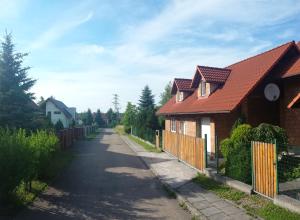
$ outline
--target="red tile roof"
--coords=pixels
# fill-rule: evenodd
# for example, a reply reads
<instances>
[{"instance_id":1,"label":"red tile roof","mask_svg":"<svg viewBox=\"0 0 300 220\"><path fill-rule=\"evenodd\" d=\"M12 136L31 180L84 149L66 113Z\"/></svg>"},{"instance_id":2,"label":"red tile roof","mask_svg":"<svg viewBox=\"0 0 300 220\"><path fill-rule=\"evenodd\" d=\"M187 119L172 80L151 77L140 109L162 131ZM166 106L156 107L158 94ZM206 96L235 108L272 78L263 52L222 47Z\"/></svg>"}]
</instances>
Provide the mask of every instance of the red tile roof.
<instances>
[{"instance_id":1,"label":"red tile roof","mask_svg":"<svg viewBox=\"0 0 300 220\"><path fill-rule=\"evenodd\" d=\"M205 80L207 82L224 83L228 77L231 71L230 69L213 67L203 66L197 66L197 71Z\"/></svg>"},{"instance_id":2,"label":"red tile roof","mask_svg":"<svg viewBox=\"0 0 300 220\"><path fill-rule=\"evenodd\" d=\"M300 55L298 58L293 64L287 71L286 73L282 75L282 79L283 78L291 77L296 75L300 75Z\"/></svg>"},{"instance_id":3,"label":"red tile roof","mask_svg":"<svg viewBox=\"0 0 300 220\"><path fill-rule=\"evenodd\" d=\"M183 102L177 103L176 102L175 96L168 101L165 105L161 107L157 113L166 115L179 114L214 113L229 112L235 109L243 100L268 73L283 55L293 46L295 46L295 42L290 42L265 52L241 61L227 67L225 68L231 70L231 71L224 85L213 93L207 98L197 98L197 90L190 96L186 98Z\"/></svg>"},{"instance_id":4,"label":"red tile roof","mask_svg":"<svg viewBox=\"0 0 300 220\"><path fill-rule=\"evenodd\" d=\"M191 91L195 90L191 88L191 85L192 79L175 78L174 81L172 89L172 94L175 94L178 88L179 91Z\"/></svg>"}]
</instances>

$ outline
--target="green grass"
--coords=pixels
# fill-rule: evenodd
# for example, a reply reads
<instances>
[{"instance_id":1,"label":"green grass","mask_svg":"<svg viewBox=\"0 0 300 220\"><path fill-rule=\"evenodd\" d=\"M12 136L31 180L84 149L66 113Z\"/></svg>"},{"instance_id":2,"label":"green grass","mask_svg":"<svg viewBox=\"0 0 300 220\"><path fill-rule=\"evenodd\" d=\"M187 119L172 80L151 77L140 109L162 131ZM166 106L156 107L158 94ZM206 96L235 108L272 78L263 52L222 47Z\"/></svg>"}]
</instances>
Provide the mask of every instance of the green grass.
<instances>
[{"instance_id":1,"label":"green grass","mask_svg":"<svg viewBox=\"0 0 300 220\"><path fill-rule=\"evenodd\" d=\"M166 193L167 193L168 197L176 199L177 197L176 193L173 191L169 189L171 188L166 187L168 186L163 185L163 188Z\"/></svg>"},{"instance_id":2,"label":"green grass","mask_svg":"<svg viewBox=\"0 0 300 220\"><path fill-rule=\"evenodd\" d=\"M131 135L128 135L128 138L133 141L140 145L146 150L150 152L154 152L158 153L162 152L161 150L156 148L149 144Z\"/></svg>"},{"instance_id":3,"label":"green grass","mask_svg":"<svg viewBox=\"0 0 300 220\"><path fill-rule=\"evenodd\" d=\"M53 181L63 169L65 167L70 163L73 157L73 152L69 151L60 151L56 153L51 161L48 166L47 171L39 180L35 180L31 182L32 188L30 192L25 189L25 184L23 183L19 185L15 191L14 195L12 195L10 199L4 205L0 206L0 216L12 216L16 214L23 208L34 201L36 197L46 189L49 183Z\"/></svg>"},{"instance_id":4,"label":"green grass","mask_svg":"<svg viewBox=\"0 0 300 220\"><path fill-rule=\"evenodd\" d=\"M200 185L204 188L215 193L220 197L224 199L230 200L234 202L238 205L246 209L247 213L252 216L258 216L264 219L269 220L285 220L287 219L292 220L296 220L300 219L300 215L292 212L288 210L275 205L269 200L259 195L248 195L244 193L237 190L231 188L223 184L221 184L203 175L199 174L192 180L196 183Z\"/></svg>"}]
</instances>

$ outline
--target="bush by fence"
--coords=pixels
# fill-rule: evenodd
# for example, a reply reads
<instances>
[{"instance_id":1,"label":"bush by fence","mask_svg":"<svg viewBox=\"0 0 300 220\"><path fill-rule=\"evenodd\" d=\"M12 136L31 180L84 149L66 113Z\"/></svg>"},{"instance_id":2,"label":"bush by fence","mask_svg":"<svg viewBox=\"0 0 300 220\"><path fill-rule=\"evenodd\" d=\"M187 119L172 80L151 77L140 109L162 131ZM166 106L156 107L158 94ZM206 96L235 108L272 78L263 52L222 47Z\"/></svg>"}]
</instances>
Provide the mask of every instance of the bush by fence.
<instances>
[{"instance_id":1,"label":"bush by fence","mask_svg":"<svg viewBox=\"0 0 300 220\"><path fill-rule=\"evenodd\" d=\"M11 130L0 128L0 182L1 180L0 189L0 201L8 200L18 185L19 186L23 181L30 191L30 183L33 179L38 178L45 169L53 154L57 149L58 140L54 133L48 133L45 131L39 131L27 136L25 130L21 129L17 130Z\"/></svg>"}]
</instances>

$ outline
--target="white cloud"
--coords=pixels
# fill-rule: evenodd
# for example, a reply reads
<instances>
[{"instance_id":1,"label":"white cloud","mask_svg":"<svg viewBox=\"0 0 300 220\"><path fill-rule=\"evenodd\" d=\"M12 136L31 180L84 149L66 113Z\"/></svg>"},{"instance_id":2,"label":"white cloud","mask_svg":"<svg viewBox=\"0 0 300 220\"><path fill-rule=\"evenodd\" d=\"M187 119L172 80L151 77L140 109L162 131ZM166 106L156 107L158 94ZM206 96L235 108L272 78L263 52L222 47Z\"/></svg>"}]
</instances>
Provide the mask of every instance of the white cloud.
<instances>
[{"instance_id":1,"label":"white cloud","mask_svg":"<svg viewBox=\"0 0 300 220\"><path fill-rule=\"evenodd\" d=\"M83 54L84 55L98 55L102 54L105 50L103 46L98 45L94 44L86 44L88 45L83 45L79 46L79 52Z\"/></svg>"},{"instance_id":2,"label":"white cloud","mask_svg":"<svg viewBox=\"0 0 300 220\"><path fill-rule=\"evenodd\" d=\"M79 15L81 16L76 15L76 17L74 16L69 17L71 18L64 18L64 19L57 22L47 30L38 37L30 46L31 50L44 48L54 41L57 40L64 35L73 29L89 21L93 16L93 12L91 11L84 16Z\"/></svg>"},{"instance_id":3,"label":"white cloud","mask_svg":"<svg viewBox=\"0 0 300 220\"><path fill-rule=\"evenodd\" d=\"M18 17L23 10L25 10L28 0L0 0L0 19L13 19Z\"/></svg>"}]
</instances>

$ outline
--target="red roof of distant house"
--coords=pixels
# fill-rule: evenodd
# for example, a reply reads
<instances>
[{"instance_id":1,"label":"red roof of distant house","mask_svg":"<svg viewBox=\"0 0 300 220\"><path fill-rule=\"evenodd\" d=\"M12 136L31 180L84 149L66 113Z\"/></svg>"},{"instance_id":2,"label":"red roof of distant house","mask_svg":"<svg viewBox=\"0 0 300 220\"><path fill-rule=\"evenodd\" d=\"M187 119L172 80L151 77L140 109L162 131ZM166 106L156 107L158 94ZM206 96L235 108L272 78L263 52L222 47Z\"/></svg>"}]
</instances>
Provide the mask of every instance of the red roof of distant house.
<instances>
[{"instance_id":1,"label":"red roof of distant house","mask_svg":"<svg viewBox=\"0 0 300 220\"><path fill-rule=\"evenodd\" d=\"M175 114L187 114L214 113L229 112L235 109L243 100L266 75L291 46L295 46L295 42L293 41L280 46L265 52L241 61L227 67L225 68L231 70L231 71L224 85L218 89L207 98L197 98L197 92L195 92L190 96L186 98L183 102L176 103L176 97L171 98L164 106L159 109L158 114L170 115Z\"/></svg>"},{"instance_id":2,"label":"red roof of distant house","mask_svg":"<svg viewBox=\"0 0 300 220\"><path fill-rule=\"evenodd\" d=\"M298 59L296 59L292 66L287 70L285 74L282 75L282 78L292 77L293 76L300 75L300 56L299 54ZM300 52L300 41L299 43L298 41L297 46Z\"/></svg>"},{"instance_id":3,"label":"red roof of distant house","mask_svg":"<svg viewBox=\"0 0 300 220\"><path fill-rule=\"evenodd\" d=\"M180 91L193 91L193 88L192 90L191 85L192 79L175 78L174 81L174 83L172 89L172 94L175 94L177 89ZM173 87L176 86L177 88Z\"/></svg>"}]
</instances>

